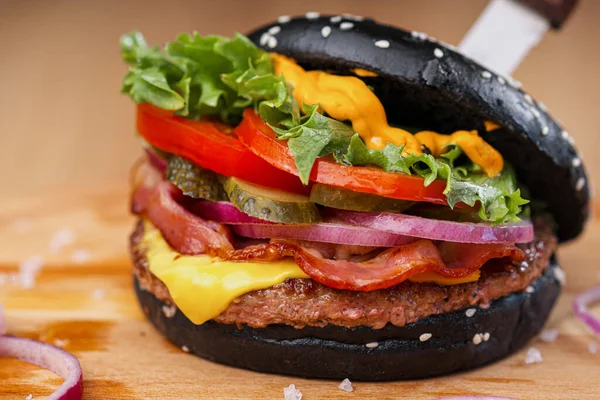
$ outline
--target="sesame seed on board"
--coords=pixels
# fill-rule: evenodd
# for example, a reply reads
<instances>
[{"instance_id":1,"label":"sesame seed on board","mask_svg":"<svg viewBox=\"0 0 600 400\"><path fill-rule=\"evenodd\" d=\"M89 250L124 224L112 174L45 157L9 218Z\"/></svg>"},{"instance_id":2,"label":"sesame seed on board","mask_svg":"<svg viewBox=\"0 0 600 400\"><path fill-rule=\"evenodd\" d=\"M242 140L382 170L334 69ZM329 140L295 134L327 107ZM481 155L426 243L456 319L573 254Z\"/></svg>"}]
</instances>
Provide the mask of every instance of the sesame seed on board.
<instances>
[{"instance_id":1,"label":"sesame seed on board","mask_svg":"<svg viewBox=\"0 0 600 400\"><path fill-rule=\"evenodd\" d=\"M331 30L332 31L330 26L324 26L321 30L321 34L323 38L327 38L331 34Z\"/></svg>"},{"instance_id":2,"label":"sesame seed on board","mask_svg":"<svg viewBox=\"0 0 600 400\"><path fill-rule=\"evenodd\" d=\"M434 51L434 56L438 58L442 58L444 55L443 51L441 49L437 48Z\"/></svg>"},{"instance_id":3,"label":"sesame seed on board","mask_svg":"<svg viewBox=\"0 0 600 400\"><path fill-rule=\"evenodd\" d=\"M355 25L351 22L342 22L340 25L340 29L343 30L349 30L353 28L354 26Z\"/></svg>"},{"instance_id":4,"label":"sesame seed on board","mask_svg":"<svg viewBox=\"0 0 600 400\"><path fill-rule=\"evenodd\" d=\"M320 13L318 12L307 12L305 15L306 18L309 19L318 19L320 17Z\"/></svg>"},{"instance_id":5,"label":"sesame seed on board","mask_svg":"<svg viewBox=\"0 0 600 400\"><path fill-rule=\"evenodd\" d=\"M288 15L282 15L277 18L277 21L282 24L287 23L291 20L291 17Z\"/></svg>"},{"instance_id":6,"label":"sesame seed on board","mask_svg":"<svg viewBox=\"0 0 600 400\"><path fill-rule=\"evenodd\" d=\"M432 337L432 334L430 333L424 333L420 335L419 340L422 342L424 342L428 340Z\"/></svg>"},{"instance_id":7,"label":"sesame seed on board","mask_svg":"<svg viewBox=\"0 0 600 400\"><path fill-rule=\"evenodd\" d=\"M385 49L390 47L390 45L389 41L385 40L379 40L375 42L374 45L379 48Z\"/></svg>"}]
</instances>

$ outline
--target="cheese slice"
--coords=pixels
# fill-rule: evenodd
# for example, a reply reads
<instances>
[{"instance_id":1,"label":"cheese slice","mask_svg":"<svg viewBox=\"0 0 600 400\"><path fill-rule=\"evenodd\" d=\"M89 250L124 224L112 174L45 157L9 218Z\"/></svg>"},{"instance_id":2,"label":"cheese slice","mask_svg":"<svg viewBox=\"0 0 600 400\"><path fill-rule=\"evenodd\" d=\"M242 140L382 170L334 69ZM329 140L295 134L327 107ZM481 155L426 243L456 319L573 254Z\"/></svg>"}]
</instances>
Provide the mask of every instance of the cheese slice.
<instances>
[{"instance_id":1,"label":"cheese slice","mask_svg":"<svg viewBox=\"0 0 600 400\"><path fill-rule=\"evenodd\" d=\"M180 254L169 246L158 229L147 219L144 223L144 233L141 243L146 249L146 256L150 271L164 283L178 308L194 323L199 325L218 316L227 309L232 301L243 294L277 285L289 278L310 278L297 265L292 258L268 262L233 262L206 255L189 256ZM432 272L428 272L416 275L409 279L414 282L431 282L443 285L450 285L476 281L479 277L479 270L465 278L447 278Z\"/></svg>"}]
</instances>

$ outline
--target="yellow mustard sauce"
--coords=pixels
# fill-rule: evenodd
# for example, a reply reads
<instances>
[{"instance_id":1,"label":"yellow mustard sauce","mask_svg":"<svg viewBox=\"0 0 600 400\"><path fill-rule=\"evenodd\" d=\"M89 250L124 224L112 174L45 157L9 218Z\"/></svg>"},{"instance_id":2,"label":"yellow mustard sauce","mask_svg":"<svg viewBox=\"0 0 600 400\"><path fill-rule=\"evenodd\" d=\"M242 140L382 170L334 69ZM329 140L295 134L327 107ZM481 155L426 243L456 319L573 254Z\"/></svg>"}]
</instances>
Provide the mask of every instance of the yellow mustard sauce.
<instances>
[{"instance_id":1,"label":"yellow mustard sauce","mask_svg":"<svg viewBox=\"0 0 600 400\"><path fill-rule=\"evenodd\" d=\"M333 118L342 121L350 121L355 132L359 134L369 149L383 149L388 142L399 146L404 145L403 154L422 154L422 143L429 148L434 156L438 156L444 152L444 146L452 143L458 145L471 160L482 168L488 176L493 177L502 172L503 160L501 154L484 141L475 131L458 131L449 136L428 131L420 132L414 135L403 129L392 127L388 124L384 108L377 97L361 79L351 76L339 76L320 71L306 71L293 60L282 55L271 53L277 75L283 74L285 78L294 88L294 97L299 104L316 104Z\"/></svg>"}]
</instances>

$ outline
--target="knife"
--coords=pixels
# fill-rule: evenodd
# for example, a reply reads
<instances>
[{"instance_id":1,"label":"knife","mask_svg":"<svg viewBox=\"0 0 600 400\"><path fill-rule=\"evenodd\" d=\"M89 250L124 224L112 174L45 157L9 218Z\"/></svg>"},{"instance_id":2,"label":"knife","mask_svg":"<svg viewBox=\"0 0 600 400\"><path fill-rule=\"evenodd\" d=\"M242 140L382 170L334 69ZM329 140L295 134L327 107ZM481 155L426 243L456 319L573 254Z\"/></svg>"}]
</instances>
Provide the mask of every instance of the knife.
<instances>
[{"instance_id":1,"label":"knife","mask_svg":"<svg viewBox=\"0 0 600 400\"><path fill-rule=\"evenodd\" d=\"M465 36L459 46L459 50L464 54L472 58L499 74L506 76L510 76L532 48L540 42L549 28L560 29L575 6L578 0L492 0Z\"/></svg>"}]
</instances>

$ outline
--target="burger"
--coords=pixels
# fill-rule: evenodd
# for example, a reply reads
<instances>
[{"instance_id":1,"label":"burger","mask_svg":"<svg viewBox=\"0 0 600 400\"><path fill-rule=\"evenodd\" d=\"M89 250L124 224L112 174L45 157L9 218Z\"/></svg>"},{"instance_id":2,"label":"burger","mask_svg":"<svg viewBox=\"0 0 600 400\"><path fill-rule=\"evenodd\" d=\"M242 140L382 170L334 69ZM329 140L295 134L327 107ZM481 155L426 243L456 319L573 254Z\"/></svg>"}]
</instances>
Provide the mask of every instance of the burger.
<instances>
[{"instance_id":1,"label":"burger","mask_svg":"<svg viewBox=\"0 0 600 400\"><path fill-rule=\"evenodd\" d=\"M557 244L577 237L589 214L589 188L582 162L568 133L514 80L496 74L432 38L351 15L327 16L310 13L300 18L283 17L248 34L228 37L184 33L161 48L149 46L138 31L121 37L122 58L130 66L121 88L136 104L136 127L146 153L132 170L132 212L139 218L130 240L134 288L145 316L164 336L185 351L216 362L250 370L304 377L380 381L431 377L482 366L516 352L541 330L558 296L565 277L555 255Z\"/></svg>"}]
</instances>

